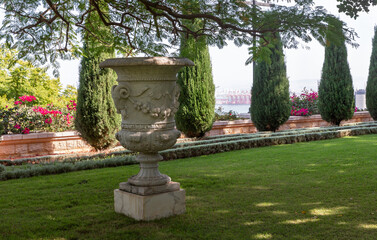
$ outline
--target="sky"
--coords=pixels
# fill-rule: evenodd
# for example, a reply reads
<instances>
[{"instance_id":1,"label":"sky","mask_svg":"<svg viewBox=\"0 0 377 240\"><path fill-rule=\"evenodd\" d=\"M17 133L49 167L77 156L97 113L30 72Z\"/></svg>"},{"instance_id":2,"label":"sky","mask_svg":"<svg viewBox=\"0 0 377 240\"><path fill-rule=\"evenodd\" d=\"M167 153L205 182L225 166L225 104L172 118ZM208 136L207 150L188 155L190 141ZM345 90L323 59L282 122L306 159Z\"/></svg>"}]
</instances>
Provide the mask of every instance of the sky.
<instances>
[{"instance_id":1,"label":"sky","mask_svg":"<svg viewBox=\"0 0 377 240\"><path fill-rule=\"evenodd\" d=\"M354 29L358 33L359 37L356 41L360 46L356 49L348 46L348 59L355 89L365 89L367 79L374 31L374 26L377 25L377 6L371 7L369 13L360 13L360 16L355 20L343 14L339 14L336 6L337 2L334 0L315 0L316 6L324 6L328 11L347 23L348 26ZM245 66L245 62L249 56L247 46L237 47L229 42L228 46L221 49L214 47L210 47L210 53L212 62L214 83L217 89L231 89L250 90L252 85L252 65ZM285 49L285 57L287 68L287 73L290 83L290 91L298 93L305 87L309 89L317 90L324 58L324 47L314 40L304 46L310 47L310 50L302 48L296 49ZM79 66L79 60L73 60L69 61L60 61L60 79L63 86L70 85L78 86Z\"/></svg>"}]
</instances>

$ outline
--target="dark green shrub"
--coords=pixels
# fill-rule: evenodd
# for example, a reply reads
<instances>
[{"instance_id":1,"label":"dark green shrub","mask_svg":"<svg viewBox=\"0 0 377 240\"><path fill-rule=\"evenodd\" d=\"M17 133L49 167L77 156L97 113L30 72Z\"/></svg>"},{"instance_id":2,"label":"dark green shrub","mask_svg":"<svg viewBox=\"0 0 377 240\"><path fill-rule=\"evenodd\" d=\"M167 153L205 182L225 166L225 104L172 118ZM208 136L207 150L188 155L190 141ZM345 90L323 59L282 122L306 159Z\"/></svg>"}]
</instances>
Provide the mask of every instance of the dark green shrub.
<instances>
[{"instance_id":1,"label":"dark green shrub","mask_svg":"<svg viewBox=\"0 0 377 240\"><path fill-rule=\"evenodd\" d=\"M191 36L188 38L182 35L181 41L180 56L192 60L196 65L192 67L186 67L181 70L178 75L178 83L181 87L181 91L179 99L180 103L180 106L175 116L177 128L189 137L200 137L204 136L206 132L210 130L214 121L215 113L215 87L213 82L211 62L207 43L207 39L203 37L196 39Z\"/></svg>"},{"instance_id":2,"label":"dark green shrub","mask_svg":"<svg viewBox=\"0 0 377 240\"><path fill-rule=\"evenodd\" d=\"M291 110L291 105L289 93L289 82L286 76L286 66L284 60L284 56L280 36L275 39L271 40L270 55L271 62L269 63L263 60L256 63L255 68L255 79L253 79L252 95L250 113L251 111L251 119L259 131L276 131L279 127L281 125L288 120Z\"/></svg>"},{"instance_id":3,"label":"dark green shrub","mask_svg":"<svg viewBox=\"0 0 377 240\"><path fill-rule=\"evenodd\" d=\"M116 141L115 134L120 127L120 116L116 112L115 106L111 96L111 87L115 84L116 76L110 69L100 69L98 64L106 59L114 57L114 50L110 47L101 47L102 44L88 34L84 35L84 42L83 46L84 52L84 56L81 61L79 82L76 117L75 122L75 127L85 141L97 150L105 149L113 145ZM99 17L93 11L90 16L92 23ZM104 29L104 34L110 34L106 27L99 25L98 27ZM94 26L87 26L88 28Z\"/></svg>"},{"instance_id":4,"label":"dark green shrub","mask_svg":"<svg viewBox=\"0 0 377 240\"><path fill-rule=\"evenodd\" d=\"M4 172L5 170L5 166L1 164L0 165L0 173Z\"/></svg>"},{"instance_id":5,"label":"dark green shrub","mask_svg":"<svg viewBox=\"0 0 377 240\"><path fill-rule=\"evenodd\" d=\"M5 180L21 178L31 177L35 176L57 174L64 173L75 171L94 169L98 168L113 167L128 165L136 163L133 156L124 156L120 157L116 157L108 159L100 160L94 160L82 161L74 163L58 163L35 165L29 165L25 168L20 168L2 172L0 170L0 180Z\"/></svg>"},{"instance_id":6,"label":"dark green shrub","mask_svg":"<svg viewBox=\"0 0 377 240\"><path fill-rule=\"evenodd\" d=\"M352 118L355 110L354 99L354 91L352 83L352 79L347 59L347 51L344 39L342 39L337 43L329 41L325 49L325 58L322 70L322 74L318 94L319 92L318 106L322 119L334 125L339 126L342 120L347 120ZM333 27L342 31L341 22L335 21L329 23L330 27Z\"/></svg>"},{"instance_id":7,"label":"dark green shrub","mask_svg":"<svg viewBox=\"0 0 377 240\"><path fill-rule=\"evenodd\" d=\"M374 37L372 41L372 52L370 60L369 73L366 90L366 102L367 108L371 115L373 119L377 121L377 26L374 28L375 32Z\"/></svg>"}]
</instances>

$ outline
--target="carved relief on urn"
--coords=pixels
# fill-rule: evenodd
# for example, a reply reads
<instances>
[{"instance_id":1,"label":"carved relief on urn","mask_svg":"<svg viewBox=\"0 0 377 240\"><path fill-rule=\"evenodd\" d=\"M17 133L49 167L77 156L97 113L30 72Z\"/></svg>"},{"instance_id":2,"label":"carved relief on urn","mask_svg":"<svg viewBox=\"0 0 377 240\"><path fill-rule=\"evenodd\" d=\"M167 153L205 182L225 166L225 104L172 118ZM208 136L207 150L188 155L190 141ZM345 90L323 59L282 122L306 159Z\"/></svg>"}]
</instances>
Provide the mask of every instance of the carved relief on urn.
<instances>
[{"instance_id":1,"label":"carved relief on urn","mask_svg":"<svg viewBox=\"0 0 377 240\"><path fill-rule=\"evenodd\" d=\"M109 59L101 63L99 67L106 67L114 69L118 76L118 85L112 87L112 96L114 100L117 111L122 115L122 122L121 129L116 135L117 138L124 147L135 152L139 152L137 159L140 163L140 173L130 178L127 184L135 186L158 186L170 183L170 180L168 176L161 174L158 170L158 166L157 162L163 158L157 152L169 148L173 146L180 135L179 131L175 129L175 124L174 115L178 109L179 105L178 101L180 90L176 82L179 69L185 66L194 66L193 62L187 59L183 58L151 57L153 58L131 58Z\"/></svg>"}]
</instances>

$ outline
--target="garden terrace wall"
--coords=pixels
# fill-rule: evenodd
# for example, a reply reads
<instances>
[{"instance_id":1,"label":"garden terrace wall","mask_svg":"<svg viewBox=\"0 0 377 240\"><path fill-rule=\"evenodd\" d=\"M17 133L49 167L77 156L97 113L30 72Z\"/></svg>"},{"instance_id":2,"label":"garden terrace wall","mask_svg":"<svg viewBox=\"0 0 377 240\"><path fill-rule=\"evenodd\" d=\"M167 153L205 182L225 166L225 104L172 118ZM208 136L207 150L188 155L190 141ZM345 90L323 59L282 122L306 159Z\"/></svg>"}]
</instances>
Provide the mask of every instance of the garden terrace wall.
<instances>
[{"instance_id":1,"label":"garden terrace wall","mask_svg":"<svg viewBox=\"0 0 377 240\"><path fill-rule=\"evenodd\" d=\"M212 129L208 132L207 132L206 136L211 136L232 134L253 133L257 132L256 128L251 120L236 120L234 121L219 121L214 123ZM279 131L284 130L295 129L300 128L304 128L323 127L330 126L330 124L322 119L320 115L315 115L307 117L295 116L291 116L287 122L282 125L279 129ZM361 112L355 112L353 118L347 121L342 121L341 125L360 122L367 122L374 121L368 111L363 111Z\"/></svg>"},{"instance_id":2,"label":"garden terrace wall","mask_svg":"<svg viewBox=\"0 0 377 240\"><path fill-rule=\"evenodd\" d=\"M49 155L82 152L89 152L92 148L88 145L87 145L77 133L78 132L70 131L69 132L47 133L16 134L12 135L2 135L0 138L0 159L9 159L22 157L35 156Z\"/></svg>"}]
</instances>

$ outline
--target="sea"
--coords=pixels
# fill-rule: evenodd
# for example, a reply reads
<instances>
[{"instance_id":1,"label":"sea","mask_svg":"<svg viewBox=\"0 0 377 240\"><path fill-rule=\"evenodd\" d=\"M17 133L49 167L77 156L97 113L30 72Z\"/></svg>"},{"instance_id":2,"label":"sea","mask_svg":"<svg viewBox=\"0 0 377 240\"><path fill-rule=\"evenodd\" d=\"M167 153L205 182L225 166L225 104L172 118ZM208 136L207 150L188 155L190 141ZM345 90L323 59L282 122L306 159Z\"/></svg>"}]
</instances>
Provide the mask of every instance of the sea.
<instances>
[{"instance_id":1,"label":"sea","mask_svg":"<svg viewBox=\"0 0 377 240\"><path fill-rule=\"evenodd\" d=\"M215 107L216 111L219 107L222 107L222 111L225 112L229 112L230 110L234 111L239 114L244 113L248 113L249 111L249 109L250 105L216 105Z\"/></svg>"}]
</instances>

